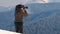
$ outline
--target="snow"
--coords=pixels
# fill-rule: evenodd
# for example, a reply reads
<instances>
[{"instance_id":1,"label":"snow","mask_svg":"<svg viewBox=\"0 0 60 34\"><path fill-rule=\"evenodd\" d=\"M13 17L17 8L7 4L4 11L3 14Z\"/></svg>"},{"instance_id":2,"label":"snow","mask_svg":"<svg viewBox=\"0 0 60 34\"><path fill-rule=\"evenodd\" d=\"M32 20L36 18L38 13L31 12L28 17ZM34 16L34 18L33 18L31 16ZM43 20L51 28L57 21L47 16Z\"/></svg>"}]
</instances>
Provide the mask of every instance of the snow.
<instances>
[{"instance_id":1,"label":"snow","mask_svg":"<svg viewBox=\"0 0 60 34\"><path fill-rule=\"evenodd\" d=\"M22 33L11 32L12 31L1 30L0 28L0 34L20 34Z\"/></svg>"}]
</instances>

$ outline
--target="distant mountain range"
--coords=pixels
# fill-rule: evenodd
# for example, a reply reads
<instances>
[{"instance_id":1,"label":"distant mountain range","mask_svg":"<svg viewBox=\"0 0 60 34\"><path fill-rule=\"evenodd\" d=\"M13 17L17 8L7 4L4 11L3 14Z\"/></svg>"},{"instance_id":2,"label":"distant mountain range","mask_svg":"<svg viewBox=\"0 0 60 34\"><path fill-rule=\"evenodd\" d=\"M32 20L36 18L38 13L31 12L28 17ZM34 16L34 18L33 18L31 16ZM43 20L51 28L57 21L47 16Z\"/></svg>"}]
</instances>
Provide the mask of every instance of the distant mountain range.
<instances>
[{"instance_id":1,"label":"distant mountain range","mask_svg":"<svg viewBox=\"0 0 60 34\"><path fill-rule=\"evenodd\" d=\"M8 9L6 7L0 6L0 12L6 11Z\"/></svg>"},{"instance_id":2,"label":"distant mountain range","mask_svg":"<svg viewBox=\"0 0 60 34\"><path fill-rule=\"evenodd\" d=\"M29 7L28 9L28 11L29 13L30 11L29 16L25 17L24 20L24 31L26 34L58 34L59 33L60 34L59 31L60 29L59 28L60 22L59 24L60 20L60 3L44 3L46 4L42 3L41 4L39 3L34 3L30 4L25 5ZM4 10L4 12L0 11L0 29L10 30L11 31L15 31L14 26L14 8L16 7L13 7L9 9L5 10L7 8L5 7L2 8L1 6L0 10ZM58 26L58 27L57 28L57 26ZM54 29L55 29L55 30L54 31ZM50 30L51 30L51 31L50 32ZM52 32L52 30L53 30L53 31ZM56 33L55 32L56 30Z\"/></svg>"},{"instance_id":3,"label":"distant mountain range","mask_svg":"<svg viewBox=\"0 0 60 34\"><path fill-rule=\"evenodd\" d=\"M33 21L34 22L37 18L40 19L37 17L44 18L53 14L54 13L56 13L59 9L60 11L60 3L46 3L44 4L40 3L42 4L38 3L34 3L26 5L30 8L27 9L31 11L28 11L31 13L29 14L30 16L25 20L29 22ZM52 7L53 7L53 8L52 9ZM31 14L32 14L32 15L31 16ZM38 21L38 20L37 19L37 21Z\"/></svg>"}]
</instances>

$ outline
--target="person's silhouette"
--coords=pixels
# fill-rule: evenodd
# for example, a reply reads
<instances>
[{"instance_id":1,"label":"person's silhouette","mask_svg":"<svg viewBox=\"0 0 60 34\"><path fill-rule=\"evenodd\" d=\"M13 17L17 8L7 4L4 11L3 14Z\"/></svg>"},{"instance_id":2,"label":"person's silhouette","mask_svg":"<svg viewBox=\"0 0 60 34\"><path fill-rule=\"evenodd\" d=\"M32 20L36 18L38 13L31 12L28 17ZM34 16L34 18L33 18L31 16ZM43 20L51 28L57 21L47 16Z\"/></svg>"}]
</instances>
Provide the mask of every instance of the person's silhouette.
<instances>
[{"instance_id":1,"label":"person's silhouette","mask_svg":"<svg viewBox=\"0 0 60 34\"><path fill-rule=\"evenodd\" d=\"M17 5L15 9L15 24L16 32L21 33L23 33L23 17L28 15L26 10L24 9L27 8L23 6L25 5L20 5L22 4L18 5Z\"/></svg>"}]
</instances>

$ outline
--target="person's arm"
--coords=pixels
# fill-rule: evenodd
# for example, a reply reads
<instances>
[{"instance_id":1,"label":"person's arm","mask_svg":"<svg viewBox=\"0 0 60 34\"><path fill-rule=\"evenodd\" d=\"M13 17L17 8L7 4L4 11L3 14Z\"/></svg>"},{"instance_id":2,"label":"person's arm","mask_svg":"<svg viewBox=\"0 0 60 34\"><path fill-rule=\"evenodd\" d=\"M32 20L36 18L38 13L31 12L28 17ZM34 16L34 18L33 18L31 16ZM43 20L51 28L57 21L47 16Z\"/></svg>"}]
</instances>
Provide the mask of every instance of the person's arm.
<instances>
[{"instance_id":1,"label":"person's arm","mask_svg":"<svg viewBox=\"0 0 60 34\"><path fill-rule=\"evenodd\" d=\"M24 16L28 16L28 14L26 10L24 10L23 15Z\"/></svg>"}]
</instances>

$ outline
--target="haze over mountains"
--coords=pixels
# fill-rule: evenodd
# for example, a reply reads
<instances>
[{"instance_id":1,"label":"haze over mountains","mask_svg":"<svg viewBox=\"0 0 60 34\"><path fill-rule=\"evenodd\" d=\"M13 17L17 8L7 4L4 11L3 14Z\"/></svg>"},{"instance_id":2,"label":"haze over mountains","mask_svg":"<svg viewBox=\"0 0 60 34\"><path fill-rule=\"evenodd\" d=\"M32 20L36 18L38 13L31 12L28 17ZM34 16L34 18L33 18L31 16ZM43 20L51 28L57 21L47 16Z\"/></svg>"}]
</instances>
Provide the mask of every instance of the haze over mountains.
<instances>
[{"instance_id":1,"label":"haze over mountains","mask_svg":"<svg viewBox=\"0 0 60 34\"><path fill-rule=\"evenodd\" d=\"M24 32L27 34L60 34L60 27L59 29L60 21L60 3L44 3L46 4L40 3L42 4L38 3L34 3L26 5L29 7L28 10L29 13L30 11L29 16L25 17L24 20ZM15 31L14 26L14 7L12 8L8 11L7 11L2 12L1 10L0 15L0 29L10 30L11 31Z\"/></svg>"}]
</instances>

